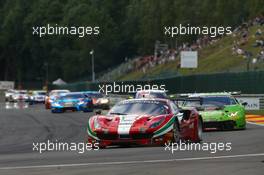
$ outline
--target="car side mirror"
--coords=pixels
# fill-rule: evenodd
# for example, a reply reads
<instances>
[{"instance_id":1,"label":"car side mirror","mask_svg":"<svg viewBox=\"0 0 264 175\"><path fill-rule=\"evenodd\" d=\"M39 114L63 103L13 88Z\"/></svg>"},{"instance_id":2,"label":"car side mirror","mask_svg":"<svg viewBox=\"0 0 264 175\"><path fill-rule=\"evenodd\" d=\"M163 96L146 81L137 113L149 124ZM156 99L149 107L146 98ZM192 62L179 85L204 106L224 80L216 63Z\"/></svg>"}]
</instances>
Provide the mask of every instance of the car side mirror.
<instances>
[{"instance_id":1,"label":"car side mirror","mask_svg":"<svg viewBox=\"0 0 264 175\"><path fill-rule=\"evenodd\" d=\"M100 110L96 110L95 113L97 115L101 115L102 113L102 111Z\"/></svg>"},{"instance_id":2,"label":"car side mirror","mask_svg":"<svg viewBox=\"0 0 264 175\"><path fill-rule=\"evenodd\" d=\"M169 95L169 98L173 99L177 96L174 95Z\"/></svg>"},{"instance_id":3,"label":"car side mirror","mask_svg":"<svg viewBox=\"0 0 264 175\"><path fill-rule=\"evenodd\" d=\"M190 115L191 111L187 110L183 110L181 111L183 114L183 118L181 119L185 120L189 120L190 119Z\"/></svg>"},{"instance_id":4,"label":"car side mirror","mask_svg":"<svg viewBox=\"0 0 264 175\"><path fill-rule=\"evenodd\" d=\"M247 106L249 104L247 102L243 102L242 104L243 106Z\"/></svg>"}]
</instances>

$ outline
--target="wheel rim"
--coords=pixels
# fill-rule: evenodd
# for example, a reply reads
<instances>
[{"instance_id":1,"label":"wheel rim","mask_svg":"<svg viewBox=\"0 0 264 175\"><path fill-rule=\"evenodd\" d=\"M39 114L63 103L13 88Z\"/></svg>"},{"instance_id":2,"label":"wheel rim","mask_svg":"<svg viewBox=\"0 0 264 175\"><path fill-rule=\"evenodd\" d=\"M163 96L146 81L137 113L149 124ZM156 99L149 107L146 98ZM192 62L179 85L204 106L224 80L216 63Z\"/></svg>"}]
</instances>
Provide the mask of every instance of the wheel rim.
<instances>
[{"instance_id":1,"label":"wheel rim","mask_svg":"<svg viewBox=\"0 0 264 175\"><path fill-rule=\"evenodd\" d=\"M173 132L174 142L178 142L180 139L180 134L178 125L175 121L173 127Z\"/></svg>"}]
</instances>

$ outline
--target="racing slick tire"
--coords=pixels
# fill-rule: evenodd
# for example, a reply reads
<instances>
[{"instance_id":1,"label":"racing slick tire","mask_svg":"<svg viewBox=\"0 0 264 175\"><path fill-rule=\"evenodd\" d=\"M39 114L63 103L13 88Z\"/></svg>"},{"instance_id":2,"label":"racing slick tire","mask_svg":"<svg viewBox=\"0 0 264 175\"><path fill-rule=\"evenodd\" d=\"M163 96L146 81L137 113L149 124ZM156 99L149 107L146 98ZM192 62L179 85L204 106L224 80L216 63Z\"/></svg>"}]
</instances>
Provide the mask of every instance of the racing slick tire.
<instances>
[{"instance_id":1,"label":"racing slick tire","mask_svg":"<svg viewBox=\"0 0 264 175\"><path fill-rule=\"evenodd\" d=\"M203 130L204 130L203 126L203 122L201 117L200 116L198 121L197 125L198 123L197 128L197 139L198 140L194 141L198 143L202 141Z\"/></svg>"},{"instance_id":2,"label":"racing slick tire","mask_svg":"<svg viewBox=\"0 0 264 175\"><path fill-rule=\"evenodd\" d=\"M176 120L173 125L173 142L175 143L179 143L181 139L180 133L180 129L179 125L178 120Z\"/></svg>"},{"instance_id":3,"label":"racing slick tire","mask_svg":"<svg viewBox=\"0 0 264 175\"><path fill-rule=\"evenodd\" d=\"M89 143L92 144L93 149L94 148L96 148L95 145L96 143L98 147L100 149L106 149L106 145L104 145L98 141L96 142L91 141L93 140L93 139L89 137L87 133L86 133L84 138L84 142L85 144Z\"/></svg>"}]
</instances>

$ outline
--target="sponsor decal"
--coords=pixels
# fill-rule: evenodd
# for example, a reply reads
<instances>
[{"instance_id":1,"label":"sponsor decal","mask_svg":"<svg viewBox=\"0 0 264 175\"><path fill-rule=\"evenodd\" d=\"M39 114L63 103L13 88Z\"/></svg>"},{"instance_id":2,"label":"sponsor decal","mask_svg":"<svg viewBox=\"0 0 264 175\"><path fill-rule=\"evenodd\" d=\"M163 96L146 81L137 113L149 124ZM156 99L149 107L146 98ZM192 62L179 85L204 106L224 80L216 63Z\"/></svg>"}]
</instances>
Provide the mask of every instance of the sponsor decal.
<instances>
[{"instance_id":1,"label":"sponsor decal","mask_svg":"<svg viewBox=\"0 0 264 175\"><path fill-rule=\"evenodd\" d=\"M232 112L234 113L230 113L229 116L230 117L236 117L238 114L238 112Z\"/></svg>"},{"instance_id":2,"label":"sponsor decal","mask_svg":"<svg viewBox=\"0 0 264 175\"><path fill-rule=\"evenodd\" d=\"M12 81L0 81L0 90L3 90L14 89L14 82Z\"/></svg>"},{"instance_id":3,"label":"sponsor decal","mask_svg":"<svg viewBox=\"0 0 264 175\"><path fill-rule=\"evenodd\" d=\"M119 118L120 116L120 121L118 127L118 134L121 135L129 134L130 129L138 117L138 115L120 115Z\"/></svg>"},{"instance_id":4,"label":"sponsor decal","mask_svg":"<svg viewBox=\"0 0 264 175\"><path fill-rule=\"evenodd\" d=\"M245 107L246 110L259 110L260 108L260 99L256 97L236 97L236 98L239 102L241 104L245 102L247 102L247 105Z\"/></svg>"},{"instance_id":5,"label":"sponsor decal","mask_svg":"<svg viewBox=\"0 0 264 175\"><path fill-rule=\"evenodd\" d=\"M154 137L153 135L154 139L156 137L158 137L167 133L173 129L173 124L175 120L173 116L168 122L159 129L158 130L154 132Z\"/></svg>"}]
</instances>

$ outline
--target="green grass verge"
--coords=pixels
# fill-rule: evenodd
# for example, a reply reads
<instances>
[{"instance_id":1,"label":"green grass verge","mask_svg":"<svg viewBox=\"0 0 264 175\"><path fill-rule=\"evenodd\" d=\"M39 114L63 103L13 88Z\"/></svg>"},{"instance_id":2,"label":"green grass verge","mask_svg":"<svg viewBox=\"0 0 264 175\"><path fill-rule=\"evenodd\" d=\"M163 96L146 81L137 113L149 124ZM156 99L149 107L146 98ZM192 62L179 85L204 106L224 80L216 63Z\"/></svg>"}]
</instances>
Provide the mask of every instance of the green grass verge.
<instances>
[{"instance_id":1,"label":"green grass verge","mask_svg":"<svg viewBox=\"0 0 264 175\"><path fill-rule=\"evenodd\" d=\"M149 69L144 73L141 71L135 71L122 76L117 79L121 80L131 80L151 78L157 78L164 77L170 75L177 75L178 72L180 76L181 75L185 75L207 73L225 72L236 71L246 71L247 64L247 60L243 56L233 55L232 52L233 42L238 40L238 38L230 35L231 36L226 36L222 38L214 44L206 47L199 51L198 68L196 69L180 69L176 67L179 65L179 56L175 61L165 64L161 64ZM260 27L263 32L264 27L255 26L250 28L250 31L248 43L240 47L243 49L252 52L254 57L260 52L260 48L258 46L257 48L252 46L256 39L255 34L256 30ZM260 63L255 66L259 69L264 69L264 63Z\"/></svg>"}]
</instances>

